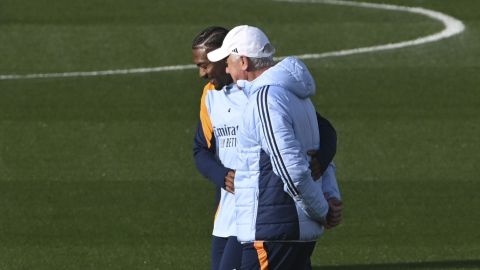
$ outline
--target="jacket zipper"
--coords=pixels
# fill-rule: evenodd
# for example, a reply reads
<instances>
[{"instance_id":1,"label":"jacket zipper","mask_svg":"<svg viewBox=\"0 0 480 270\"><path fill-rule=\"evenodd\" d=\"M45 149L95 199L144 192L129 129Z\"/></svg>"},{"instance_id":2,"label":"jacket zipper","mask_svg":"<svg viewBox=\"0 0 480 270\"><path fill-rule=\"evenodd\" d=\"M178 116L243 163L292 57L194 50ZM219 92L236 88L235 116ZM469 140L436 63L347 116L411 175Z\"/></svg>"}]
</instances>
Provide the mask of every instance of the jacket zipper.
<instances>
[{"instance_id":1,"label":"jacket zipper","mask_svg":"<svg viewBox=\"0 0 480 270\"><path fill-rule=\"evenodd\" d=\"M251 228L253 231L256 227L257 212L258 206L258 200L259 200L258 196L259 191L257 189L255 192L255 199L253 207L253 218Z\"/></svg>"}]
</instances>

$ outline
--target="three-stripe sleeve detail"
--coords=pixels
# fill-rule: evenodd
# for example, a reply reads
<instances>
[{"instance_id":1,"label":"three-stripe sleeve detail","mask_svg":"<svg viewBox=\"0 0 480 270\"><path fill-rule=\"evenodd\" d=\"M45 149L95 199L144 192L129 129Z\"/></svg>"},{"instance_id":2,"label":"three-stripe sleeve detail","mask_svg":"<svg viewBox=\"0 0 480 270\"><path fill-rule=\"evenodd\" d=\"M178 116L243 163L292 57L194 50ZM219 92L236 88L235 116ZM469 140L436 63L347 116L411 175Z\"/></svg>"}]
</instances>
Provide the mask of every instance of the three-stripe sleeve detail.
<instances>
[{"instance_id":1,"label":"three-stripe sleeve detail","mask_svg":"<svg viewBox=\"0 0 480 270\"><path fill-rule=\"evenodd\" d=\"M257 96L257 104L258 110L262 124L263 131L265 135L266 139L267 142L271 142L272 138L271 140L270 134L267 131L267 126L261 113L262 112L264 111L264 103L260 101L263 97L262 96L264 93L264 89L268 88L268 86L264 86L259 92ZM271 164L275 167L276 171L279 171L280 173L280 167L278 163L278 160L274 158L273 160L272 158L273 164ZM271 148L270 145L269 143L269 147Z\"/></svg>"},{"instance_id":2,"label":"three-stripe sleeve detail","mask_svg":"<svg viewBox=\"0 0 480 270\"><path fill-rule=\"evenodd\" d=\"M257 98L257 105L260 117L264 131L267 143L272 152L273 160L274 164L278 171L281 175L279 176L286 182L288 191L294 196L297 196L299 192L295 186L291 177L286 167L278 147L273 130L270 116L268 106L268 102L267 100L268 96L269 86L264 86L261 90L260 88Z\"/></svg>"}]
</instances>

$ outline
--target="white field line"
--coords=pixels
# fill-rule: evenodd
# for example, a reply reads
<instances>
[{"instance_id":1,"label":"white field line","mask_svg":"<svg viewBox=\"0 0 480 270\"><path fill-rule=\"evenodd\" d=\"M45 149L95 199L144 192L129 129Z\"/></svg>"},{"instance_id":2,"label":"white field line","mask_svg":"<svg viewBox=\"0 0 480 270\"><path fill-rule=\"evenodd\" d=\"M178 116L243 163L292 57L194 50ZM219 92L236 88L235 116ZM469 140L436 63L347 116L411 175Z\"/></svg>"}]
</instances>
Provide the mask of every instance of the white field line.
<instances>
[{"instance_id":1,"label":"white field line","mask_svg":"<svg viewBox=\"0 0 480 270\"><path fill-rule=\"evenodd\" d=\"M314 53L298 55L296 56L301 59L316 59L341 56L380 51L398 49L437 41L454 36L464 31L465 27L463 23L459 20L443 13L436 11L418 7L410 7L387 4L383 4L337 0L275 0L273 1L299 3L314 3L347 6L403 12L412 13L422 15L441 22L445 27L442 31L426 36L411 40L368 47L364 47L344 50L321 53ZM81 77L103 76L129 74L174 71L192 69L197 67L189 63L188 65L181 65L167 66L110 70L72 72L54 73L20 74L0 75L0 80L16 80L29 79L52 78ZM285 56L274 58L277 60L283 59Z\"/></svg>"},{"instance_id":2,"label":"white field line","mask_svg":"<svg viewBox=\"0 0 480 270\"><path fill-rule=\"evenodd\" d=\"M148 73L157 72L172 71L181 70L192 69L196 68L196 65L190 64L188 65L162 66L158 67L135 68L131 69L104 70L100 71L84 71L74 72L52 73L28 74L22 75L18 74L4 75L0 75L0 80L11 80L28 79L51 78L81 77L105 76L112 75L132 74L141 73Z\"/></svg>"},{"instance_id":3,"label":"white field line","mask_svg":"<svg viewBox=\"0 0 480 270\"><path fill-rule=\"evenodd\" d=\"M465 28L464 24L459 20L443 13L436 11L418 7L410 7L385 4L381 4L362 2L355 2L339 0L274 0L277 1L290 2L319 3L336 5L349 6L396 11L412 13L426 16L435 20L439 21L444 25L444 29L437 33L411 40L395 43L384 44L375 46L336 51L317 54L304 54L296 56L302 59L316 59L329 57L350 55L363 53L397 49L433 42L448 38L463 32Z\"/></svg>"}]
</instances>

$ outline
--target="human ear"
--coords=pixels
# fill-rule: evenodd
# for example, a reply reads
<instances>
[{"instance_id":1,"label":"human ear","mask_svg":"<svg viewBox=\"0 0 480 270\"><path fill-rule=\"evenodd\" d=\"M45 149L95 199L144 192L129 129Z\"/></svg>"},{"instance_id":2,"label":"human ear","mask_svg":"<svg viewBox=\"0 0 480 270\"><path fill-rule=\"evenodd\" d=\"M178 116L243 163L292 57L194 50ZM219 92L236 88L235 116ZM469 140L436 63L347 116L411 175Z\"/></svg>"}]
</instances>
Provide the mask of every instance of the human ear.
<instances>
[{"instance_id":1,"label":"human ear","mask_svg":"<svg viewBox=\"0 0 480 270\"><path fill-rule=\"evenodd\" d=\"M249 66L249 62L247 57L243 56L241 56L240 59L241 68L243 71L247 71Z\"/></svg>"}]
</instances>

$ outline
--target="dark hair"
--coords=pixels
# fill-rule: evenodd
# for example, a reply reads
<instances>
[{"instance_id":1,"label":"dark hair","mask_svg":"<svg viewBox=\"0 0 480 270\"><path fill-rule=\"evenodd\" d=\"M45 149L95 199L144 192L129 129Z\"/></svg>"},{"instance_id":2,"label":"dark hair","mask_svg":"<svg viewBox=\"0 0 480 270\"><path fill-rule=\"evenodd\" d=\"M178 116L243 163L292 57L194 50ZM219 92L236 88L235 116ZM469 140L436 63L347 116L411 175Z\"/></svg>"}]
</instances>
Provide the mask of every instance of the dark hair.
<instances>
[{"instance_id":1,"label":"dark hair","mask_svg":"<svg viewBox=\"0 0 480 270\"><path fill-rule=\"evenodd\" d=\"M216 49L222 46L223 41L229 30L225 28L217 26L210 26L199 33L194 39L192 45L192 49L195 49L203 47L210 49Z\"/></svg>"}]
</instances>

